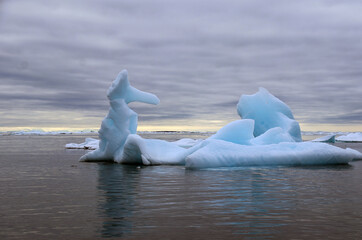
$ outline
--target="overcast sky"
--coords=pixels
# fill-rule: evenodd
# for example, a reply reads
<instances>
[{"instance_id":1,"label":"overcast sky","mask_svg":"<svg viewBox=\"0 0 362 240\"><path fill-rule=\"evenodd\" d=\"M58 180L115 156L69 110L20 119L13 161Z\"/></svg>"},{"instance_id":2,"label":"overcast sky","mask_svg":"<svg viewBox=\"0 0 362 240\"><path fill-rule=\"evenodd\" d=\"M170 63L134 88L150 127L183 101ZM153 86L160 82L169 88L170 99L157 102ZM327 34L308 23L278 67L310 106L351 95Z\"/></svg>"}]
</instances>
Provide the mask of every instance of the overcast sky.
<instances>
[{"instance_id":1,"label":"overcast sky","mask_svg":"<svg viewBox=\"0 0 362 240\"><path fill-rule=\"evenodd\" d=\"M162 102L157 106L131 103L131 107L139 114L139 127L153 129L173 129L183 125L187 129L214 130L231 121L238 119L236 104L241 94L251 94L264 87L291 107L295 117L302 124L302 130L344 130L362 131L362 1L358 0L303 0L243 1L151 0L128 1L112 0L77 0L50 1L46 0L0 0L0 128L97 128L108 111L106 92L112 81L123 68L128 70L131 84L141 90L155 93Z\"/></svg>"}]
</instances>

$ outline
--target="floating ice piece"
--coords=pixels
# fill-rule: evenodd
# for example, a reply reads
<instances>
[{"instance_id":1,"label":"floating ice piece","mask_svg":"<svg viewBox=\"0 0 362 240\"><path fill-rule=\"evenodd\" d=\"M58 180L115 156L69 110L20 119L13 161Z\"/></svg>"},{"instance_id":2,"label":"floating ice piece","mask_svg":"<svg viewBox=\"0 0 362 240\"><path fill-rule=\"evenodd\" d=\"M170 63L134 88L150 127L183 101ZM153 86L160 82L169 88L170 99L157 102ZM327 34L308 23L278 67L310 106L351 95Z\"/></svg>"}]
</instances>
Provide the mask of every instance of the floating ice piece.
<instances>
[{"instance_id":1,"label":"floating ice piece","mask_svg":"<svg viewBox=\"0 0 362 240\"><path fill-rule=\"evenodd\" d=\"M192 169L197 168L235 167L248 166L290 165L292 166L305 165L319 165L342 164L346 164L354 159L361 158L361 153L352 149L343 149L324 143L300 142L272 144L268 145L242 145L220 140L206 140L203 144L203 146L193 153L186 157L185 164L186 168Z\"/></svg>"},{"instance_id":2,"label":"floating ice piece","mask_svg":"<svg viewBox=\"0 0 362 240\"><path fill-rule=\"evenodd\" d=\"M154 139L145 139L135 134L137 129L137 114L128 107L128 102L137 101L153 104L158 104L159 100L155 95L140 91L130 86L127 71L123 70L117 77L112 84L107 93L110 103L110 111L103 121L99 133L99 148L81 157L81 161L114 161L120 163L132 164L155 165L165 164L172 165L184 165L189 168L231 167L242 166L275 165L310 165L333 164L344 164L355 159L362 159L362 154L352 149L343 149L323 143L301 142L301 136L299 124L294 118L288 106L261 87L257 94L248 96L242 95L237 107L239 115L244 119L229 123L208 139L204 140L183 139L175 142L170 142Z\"/></svg>"},{"instance_id":3,"label":"floating ice piece","mask_svg":"<svg viewBox=\"0 0 362 240\"><path fill-rule=\"evenodd\" d=\"M200 145L197 145L187 149L180 147L174 143L156 139L144 139L138 135L134 134L129 135L125 144L123 153L115 157L115 161L119 163L132 164L155 165L184 165L186 156L187 156L198 149Z\"/></svg>"},{"instance_id":4,"label":"floating ice piece","mask_svg":"<svg viewBox=\"0 0 362 240\"><path fill-rule=\"evenodd\" d=\"M117 77L113 82L107 93L107 96L110 102L110 107L109 112L102 122L99 132L99 136L100 140L98 149L83 155L80 159L80 161L114 161L114 157L122 154L124 145L128 135L136 133L138 117L136 113L128 107L128 103L136 101L152 104L158 104L159 100L156 96L150 93L143 92L129 85L127 70L124 70L119 73Z\"/></svg>"},{"instance_id":5,"label":"floating ice piece","mask_svg":"<svg viewBox=\"0 0 362 240\"><path fill-rule=\"evenodd\" d=\"M254 138L253 132L254 128L254 120L250 119L244 119L242 120L237 120L230 123L226 125L219 130L218 129L217 133L209 137L209 139L217 139L232 142L237 144L250 145L250 140Z\"/></svg>"},{"instance_id":6,"label":"floating ice piece","mask_svg":"<svg viewBox=\"0 0 362 240\"><path fill-rule=\"evenodd\" d=\"M85 134L93 133L95 131L91 130L87 130L71 131L67 130L55 131L34 130L22 130L20 131L0 131L0 136L7 135L7 136L12 135L21 135L19 136L26 135L60 135Z\"/></svg>"},{"instance_id":7,"label":"floating ice piece","mask_svg":"<svg viewBox=\"0 0 362 240\"><path fill-rule=\"evenodd\" d=\"M255 137L259 136L267 131L272 128L277 127L281 128L292 137L294 141L298 142L302 141L299 123L295 121L292 113L288 106L283 102L271 94L264 88L259 88L259 90L256 94L250 95L242 95L237 106L237 110L239 115L244 119L254 119L255 123L254 130L254 135Z\"/></svg>"},{"instance_id":8,"label":"floating ice piece","mask_svg":"<svg viewBox=\"0 0 362 240\"><path fill-rule=\"evenodd\" d=\"M336 140L342 142L362 142L362 133L360 132L354 132L356 133L351 133L343 136L337 137Z\"/></svg>"},{"instance_id":9,"label":"floating ice piece","mask_svg":"<svg viewBox=\"0 0 362 240\"><path fill-rule=\"evenodd\" d=\"M98 149L99 145L99 141L98 139L90 138L86 138L84 143L76 144L78 143L70 143L65 145L65 148L70 149L86 149L93 150Z\"/></svg>"},{"instance_id":10,"label":"floating ice piece","mask_svg":"<svg viewBox=\"0 0 362 240\"><path fill-rule=\"evenodd\" d=\"M335 143L335 136L337 135L333 134L331 134L326 136L325 136L312 140L312 142L322 142Z\"/></svg>"}]
</instances>

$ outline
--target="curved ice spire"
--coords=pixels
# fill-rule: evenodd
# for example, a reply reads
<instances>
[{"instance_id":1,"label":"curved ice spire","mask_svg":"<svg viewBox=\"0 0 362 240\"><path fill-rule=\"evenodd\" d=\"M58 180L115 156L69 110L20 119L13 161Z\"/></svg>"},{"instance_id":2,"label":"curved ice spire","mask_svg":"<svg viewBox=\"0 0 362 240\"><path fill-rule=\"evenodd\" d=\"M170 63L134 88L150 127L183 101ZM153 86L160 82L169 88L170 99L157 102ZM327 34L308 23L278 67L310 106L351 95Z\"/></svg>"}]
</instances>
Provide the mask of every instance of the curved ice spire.
<instances>
[{"instance_id":1,"label":"curved ice spire","mask_svg":"<svg viewBox=\"0 0 362 240\"><path fill-rule=\"evenodd\" d=\"M123 70L118 75L110 87L107 92L107 96L110 102L110 107L109 112L102 122L99 132L99 136L100 140L99 147L97 150L87 153L80 158L80 161L114 161L121 158L123 152L124 144L129 134L135 134L137 130L137 124L138 118L137 113L130 109L127 104L136 101L157 105L160 101L156 95L138 90L130 85L128 78L128 74L127 70Z\"/></svg>"}]
</instances>

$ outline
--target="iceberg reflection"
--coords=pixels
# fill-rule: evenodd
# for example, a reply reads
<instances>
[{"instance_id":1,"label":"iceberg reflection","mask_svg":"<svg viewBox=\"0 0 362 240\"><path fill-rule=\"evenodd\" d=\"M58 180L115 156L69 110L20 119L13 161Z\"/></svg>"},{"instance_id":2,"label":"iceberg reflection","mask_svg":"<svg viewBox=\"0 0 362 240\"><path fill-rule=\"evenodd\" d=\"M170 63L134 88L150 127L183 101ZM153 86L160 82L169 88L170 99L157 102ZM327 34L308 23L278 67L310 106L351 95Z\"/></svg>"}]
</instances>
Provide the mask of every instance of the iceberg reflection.
<instances>
[{"instance_id":1,"label":"iceberg reflection","mask_svg":"<svg viewBox=\"0 0 362 240\"><path fill-rule=\"evenodd\" d=\"M134 166L124 166L113 164L101 163L99 164L98 187L100 197L97 199L100 199L98 205L99 213L104 220L100 232L103 237L122 237L124 234L131 233L132 227L132 219L134 208L134 201L137 191L137 187L139 179L139 170Z\"/></svg>"}]
</instances>

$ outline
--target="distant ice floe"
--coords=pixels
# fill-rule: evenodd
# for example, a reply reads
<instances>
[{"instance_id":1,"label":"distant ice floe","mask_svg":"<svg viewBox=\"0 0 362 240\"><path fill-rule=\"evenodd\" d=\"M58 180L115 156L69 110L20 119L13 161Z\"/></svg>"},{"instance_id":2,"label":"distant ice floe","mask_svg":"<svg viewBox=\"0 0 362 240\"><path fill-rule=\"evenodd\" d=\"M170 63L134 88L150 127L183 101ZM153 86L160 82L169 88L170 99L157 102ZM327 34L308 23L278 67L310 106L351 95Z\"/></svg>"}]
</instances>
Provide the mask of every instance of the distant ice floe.
<instances>
[{"instance_id":1,"label":"distant ice floe","mask_svg":"<svg viewBox=\"0 0 362 240\"><path fill-rule=\"evenodd\" d=\"M306 136L323 135L345 135L350 133L348 132L334 132L318 131L301 131L302 135Z\"/></svg>"},{"instance_id":2,"label":"distant ice floe","mask_svg":"<svg viewBox=\"0 0 362 240\"><path fill-rule=\"evenodd\" d=\"M81 157L80 161L111 161L121 163L143 165L158 165L162 164L175 165L184 165L188 168L204 168L250 166L279 165L312 165L335 164L345 164L353 160L362 159L362 154L356 150L339 148L325 143L307 142L302 142L299 124L294 118L290 108L283 102L271 94L265 88L260 88L256 94L250 95L242 95L237 106L237 111L242 119L231 122L205 140L184 139L174 142L155 139L145 139L136 134L137 126L137 114L128 107L128 102L137 101L152 104L158 104L159 100L155 95L137 90L129 84L127 71L123 70L113 82L107 93L111 106L108 114L103 121L99 133L99 147Z\"/></svg>"},{"instance_id":3,"label":"distant ice floe","mask_svg":"<svg viewBox=\"0 0 362 240\"><path fill-rule=\"evenodd\" d=\"M0 132L0 136L9 135L21 136L26 135L36 135L40 136L45 135L60 135L83 134L89 134L96 133L96 131L92 130L71 131L67 130L55 131L45 131L41 129L28 129L30 130L14 131L6 131Z\"/></svg>"},{"instance_id":4,"label":"distant ice floe","mask_svg":"<svg viewBox=\"0 0 362 240\"><path fill-rule=\"evenodd\" d=\"M337 137L336 140L342 142L362 142L362 133L360 132L354 132L356 133L351 133L343 136Z\"/></svg>"},{"instance_id":5,"label":"distant ice floe","mask_svg":"<svg viewBox=\"0 0 362 240\"><path fill-rule=\"evenodd\" d=\"M338 142L362 142L362 133L360 132L354 132L356 133L351 133L337 137L336 138L336 134L332 134L325 136L312 140L314 142L327 142L331 143Z\"/></svg>"}]
</instances>

